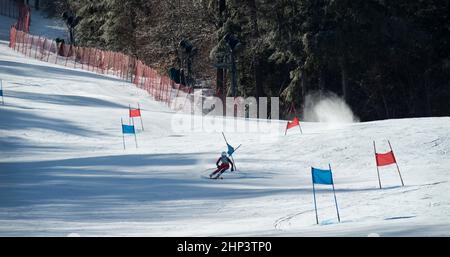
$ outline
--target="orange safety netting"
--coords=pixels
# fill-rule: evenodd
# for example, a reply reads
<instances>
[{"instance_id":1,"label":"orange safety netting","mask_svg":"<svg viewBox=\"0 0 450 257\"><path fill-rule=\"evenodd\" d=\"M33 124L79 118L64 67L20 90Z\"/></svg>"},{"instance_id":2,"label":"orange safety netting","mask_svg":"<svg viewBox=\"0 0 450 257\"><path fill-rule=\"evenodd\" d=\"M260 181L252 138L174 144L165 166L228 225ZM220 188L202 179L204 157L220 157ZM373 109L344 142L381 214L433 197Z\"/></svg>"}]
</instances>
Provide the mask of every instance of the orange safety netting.
<instances>
[{"instance_id":1,"label":"orange safety netting","mask_svg":"<svg viewBox=\"0 0 450 257\"><path fill-rule=\"evenodd\" d=\"M37 36L29 34L31 18L31 13L30 9L23 1L15 0L0 0L0 15L8 16L13 18L17 18L17 22L10 28L10 42L9 47L27 56L43 61L81 69L97 73L115 76L133 83L138 87L145 90L158 101L162 101L172 106L172 102L178 97L186 99L193 92L193 88L178 84L172 81L169 77L160 75L154 70L136 58L121 53L102 50L94 48L76 46L62 42L58 42L41 36Z\"/></svg>"},{"instance_id":2,"label":"orange safety netting","mask_svg":"<svg viewBox=\"0 0 450 257\"><path fill-rule=\"evenodd\" d=\"M133 83L138 87L145 90L158 101L164 102L170 105L176 97L186 97L193 92L192 87L188 87L174 82L167 76L162 76L155 70L146 65L141 61L134 57L129 56L122 53L107 51L94 48L76 46L38 36L31 35L12 26L10 30L10 48L22 53L27 56L40 60L102 74L115 76Z\"/></svg>"}]
</instances>

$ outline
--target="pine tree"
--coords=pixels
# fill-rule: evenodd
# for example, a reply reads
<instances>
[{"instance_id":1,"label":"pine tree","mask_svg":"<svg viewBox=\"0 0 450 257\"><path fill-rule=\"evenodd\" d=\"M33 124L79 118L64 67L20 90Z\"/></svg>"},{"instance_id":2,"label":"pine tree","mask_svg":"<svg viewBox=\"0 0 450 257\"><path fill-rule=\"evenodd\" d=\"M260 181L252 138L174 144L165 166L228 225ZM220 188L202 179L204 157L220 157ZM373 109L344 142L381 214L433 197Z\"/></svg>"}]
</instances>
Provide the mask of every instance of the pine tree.
<instances>
[{"instance_id":1,"label":"pine tree","mask_svg":"<svg viewBox=\"0 0 450 257\"><path fill-rule=\"evenodd\" d=\"M173 0L162 1L126 0L63 0L47 1L41 0L43 9L54 15L69 9L82 18L76 29L76 42L81 45L97 47L131 54L165 74L168 69L181 71L189 67L193 79L218 77L219 91L224 86L230 95L231 77L230 68L214 70L213 64L230 62L230 45L226 40L232 38L241 44L233 54L237 67L238 96L281 96L282 109L287 109L292 103L301 111L306 95L315 91L330 91L343 97L362 120L439 115L450 115L448 100L450 96L450 20L448 16L449 2L440 0L418 1L399 0L395 1L369 0L362 1L344 0ZM181 45L189 44L196 50L188 55ZM227 75L227 85L223 85L224 70Z\"/></svg>"},{"instance_id":2,"label":"pine tree","mask_svg":"<svg viewBox=\"0 0 450 257\"><path fill-rule=\"evenodd\" d=\"M136 50L136 37L135 33L136 29L136 19L137 19L135 11L139 1L133 0L106 0L105 3L106 15L105 22L100 29L103 33L101 37L105 43L105 47L109 50L122 52L128 54L135 54Z\"/></svg>"},{"instance_id":3,"label":"pine tree","mask_svg":"<svg viewBox=\"0 0 450 257\"><path fill-rule=\"evenodd\" d=\"M106 45L103 35L104 31L103 31L102 27L105 23L107 19L107 10L105 1L103 0L96 1L92 0L84 0L76 1L70 0L71 5L75 11L77 16L81 17L81 21L79 23L76 28L76 33L75 39L77 44L90 47L96 47L104 49Z\"/></svg>"}]
</instances>

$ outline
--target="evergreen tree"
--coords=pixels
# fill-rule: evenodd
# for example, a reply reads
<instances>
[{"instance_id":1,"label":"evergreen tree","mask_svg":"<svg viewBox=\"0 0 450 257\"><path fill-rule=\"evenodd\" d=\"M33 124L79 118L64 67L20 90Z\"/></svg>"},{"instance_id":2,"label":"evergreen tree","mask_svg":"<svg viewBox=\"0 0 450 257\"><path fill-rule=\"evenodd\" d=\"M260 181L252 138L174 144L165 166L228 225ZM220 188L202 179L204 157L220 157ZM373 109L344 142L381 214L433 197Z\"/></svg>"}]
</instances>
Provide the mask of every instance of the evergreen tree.
<instances>
[{"instance_id":1,"label":"evergreen tree","mask_svg":"<svg viewBox=\"0 0 450 257\"><path fill-rule=\"evenodd\" d=\"M79 23L76 28L76 34L75 39L77 44L90 47L96 47L104 49L106 47L106 43L103 36L104 32L103 27L107 20L107 14L108 12L106 2L105 0L84 0L76 1L70 0L71 5L75 11L77 16L81 17L81 21Z\"/></svg>"},{"instance_id":2,"label":"evergreen tree","mask_svg":"<svg viewBox=\"0 0 450 257\"><path fill-rule=\"evenodd\" d=\"M136 49L136 38L135 34L136 28L136 19L137 19L135 11L139 1L133 0L105 0L106 15L105 22L100 29L103 33L101 37L105 41L105 46L108 50L125 52L123 53L135 55Z\"/></svg>"},{"instance_id":3,"label":"evergreen tree","mask_svg":"<svg viewBox=\"0 0 450 257\"><path fill-rule=\"evenodd\" d=\"M182 71L189 68L193 78L206 78L213 82L217 74L219 91L223 86L229 95L232 82L230 67L214 71L213 64L230 62L230 38L239 42L239 47L232 53L237 65L238 96L281 96L282 109L287 110L293 103L300 112L307 94L317 91L321 92L330 91L342 96L362 120L439 115L450 115L450 45L450 35L449 2L442 0L399 1L367 0L185 0L150 1L136 0L63 0L47 1L41 0L42 8L53 14L69 9L82 18L76 29L77 44L124 52L135 56L164 73L169 69ZM188 53L183 49L183 45L191 45L195 51ZM226 71L226 86L221 80Z\"/></svg>"}]
</instances>

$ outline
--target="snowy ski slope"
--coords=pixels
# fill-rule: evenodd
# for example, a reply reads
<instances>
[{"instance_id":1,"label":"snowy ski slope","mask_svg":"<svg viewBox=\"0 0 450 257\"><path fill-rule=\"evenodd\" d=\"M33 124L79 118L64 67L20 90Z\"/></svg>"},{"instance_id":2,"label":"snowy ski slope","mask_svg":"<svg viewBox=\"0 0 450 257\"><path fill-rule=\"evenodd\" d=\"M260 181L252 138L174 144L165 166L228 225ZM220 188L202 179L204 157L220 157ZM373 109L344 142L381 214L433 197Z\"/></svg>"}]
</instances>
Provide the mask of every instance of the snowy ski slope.
<instances>
[{"instance_id":1,"label":"snowy ski slope","mask_svg":"<svg viewBox=\"0 0 450 257\"><path fill-rule=\"evenodd\" d=\"M219 131L180 131L171 125L176 114L164 105L153 100L143 91L121 80L25 58L9 49L6 41L0 41L0 79L4 80L5 105L0 107L0 236L280 236L450 236L450 117L392 120L347 124L303 123L303 136L293 129L284 137L285 122L276 121L267 125L271 130L241 133L227 132L228 139L232 145L243 144L235 156L238 172L224 174L224 180L210 180L202 178L207 170L215 167L216 158L226 147ZM310 167L326 168L329 162L332 166L342 223L337 223L331 188L318 185L319 226L315 224ZM141 105L145 130L137 133L139 147L135 150L133 137L126 137L127 150L123 151L120 118L127 120L128 105ZM379 190L372 141L376 139L379 152L389 151L386 139L391 140L406 185L402 188L394 165L380 169L384 189ZM7 35L5 23L14 21L0 16L0 35ZM265 121L238 121L242 124L265 124Z\"/></svg>"}]
</instances>

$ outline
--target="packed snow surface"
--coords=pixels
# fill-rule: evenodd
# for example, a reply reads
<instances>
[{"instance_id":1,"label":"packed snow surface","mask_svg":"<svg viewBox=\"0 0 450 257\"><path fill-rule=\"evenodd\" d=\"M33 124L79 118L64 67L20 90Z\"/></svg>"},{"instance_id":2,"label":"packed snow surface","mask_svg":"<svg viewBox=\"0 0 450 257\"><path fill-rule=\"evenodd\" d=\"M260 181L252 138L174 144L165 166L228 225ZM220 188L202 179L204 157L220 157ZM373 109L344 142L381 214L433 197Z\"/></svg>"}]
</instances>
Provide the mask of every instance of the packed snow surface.
<instances>
[{"instance_id":1,"label":"packed snow surface","mask_svg":"<svg viewBox=\"0 0 450 257\"><path fill-rule=\"evenodd\" d=\"M0 43L0 78L3 82L5 104L0 107L0 236L286 236L450 236L450 117L388 120L356 123L301 123L303 134L294 127L284 136L285 121L237 120L238 124L261 128L235 131L226 127L225 133L231 145L241 145L234 156L238 171L225 173L222 180L207 180L204 176L215 168L215 161L226 147L220 130L197 129L193 131L180 129L174 121L178 115L164 104L154 101L146 92L118 79L29 59L9 49L5 40ZM311 181L311 167L327 168L329 163L332 167L341 222L337 221L331 186L316 185L319 225L316 224ZM378 152L389 152L388 138L392 144L405 185L403 188L395 165L379 168L383 189L379 189L374 155L373 140L377 143ZM138 149L132 135L125 136L127 150L123 149L120 119L128 123L128 106L138 104L142 108L144 132L139 119L135 119ZM0 16L0 35L7 35L3 22L11 20ZM230 118L225 125L234 124Z\"/></svg>"}]
</instances>

